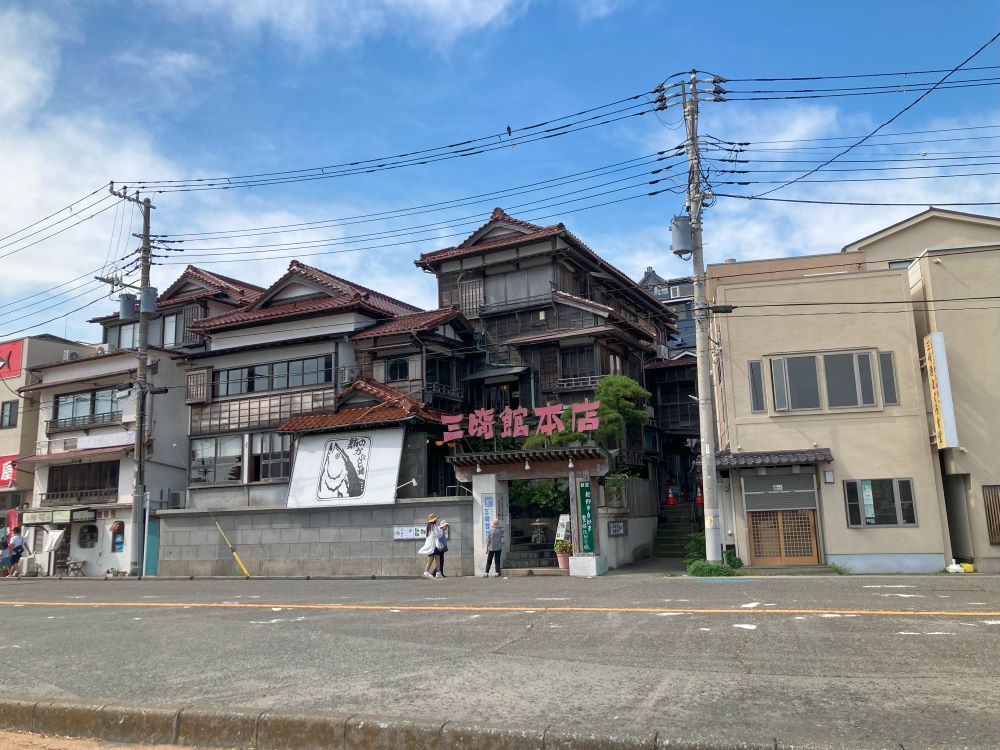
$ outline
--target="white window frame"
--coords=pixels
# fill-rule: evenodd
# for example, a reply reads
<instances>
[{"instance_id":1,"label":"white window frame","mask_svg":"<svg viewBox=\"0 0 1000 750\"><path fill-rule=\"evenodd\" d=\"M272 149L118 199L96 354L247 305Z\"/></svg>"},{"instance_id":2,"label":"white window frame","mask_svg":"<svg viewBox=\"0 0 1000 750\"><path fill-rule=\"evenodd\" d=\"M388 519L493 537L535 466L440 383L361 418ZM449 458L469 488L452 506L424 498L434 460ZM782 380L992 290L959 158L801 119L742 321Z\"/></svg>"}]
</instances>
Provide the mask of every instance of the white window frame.
<instances>
[{"instance_id":1,"label":"white window frame","mask_svg":"<svg viewBox=\"0 0 1000 750\"><path fill-rule=\"evenodd\" d=\"M848 479L843 481L843 485L846 519L848 528L861 529L888 528L916 528L919 524L917 509L916 496L913 479L909 477L902 477L896 478L883 477L875 479ZM864 509L863 482L891 481L892 484L896 514L896 523L892 524L867 524ZM905 482L909 484L910 492L910 501L913 507L913 523L904 521L900 491L900 482ZM857 498L860 524L851 523L850 506L848 491L848 485L854 485Z\"/></svg>"}]
</instances>

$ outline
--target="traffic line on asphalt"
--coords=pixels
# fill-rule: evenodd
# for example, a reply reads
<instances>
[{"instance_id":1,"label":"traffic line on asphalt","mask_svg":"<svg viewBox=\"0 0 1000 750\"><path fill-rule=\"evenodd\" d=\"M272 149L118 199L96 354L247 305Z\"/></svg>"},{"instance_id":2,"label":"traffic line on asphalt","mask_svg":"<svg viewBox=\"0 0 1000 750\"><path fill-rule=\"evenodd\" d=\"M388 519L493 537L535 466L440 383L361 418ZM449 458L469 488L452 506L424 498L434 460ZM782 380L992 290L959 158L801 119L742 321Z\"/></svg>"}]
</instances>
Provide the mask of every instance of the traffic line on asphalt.
<instances>
[{"instance_id":1,"label":"traffic line on asphalt","mask_svg":"<svg viewBox=\"0 0 1000 750\"><path fill-rule=\"evenodd\" d=\"M481 605L422 605L311 603L199 602L128 602L34 601L0 600L0 606L62 607L85 608L190 608L213 609L270 609L274 611L285 609L408 612L439 612L592 613L659 614L668 612L682 614L737 614L742 616L783 614L798 615L918 616L959 617L1000 617L1000 611L834 609L772 608L767 609L723 608L694 608L558 606L527 608L523 606Z\"/></svg>"}]
</instances>

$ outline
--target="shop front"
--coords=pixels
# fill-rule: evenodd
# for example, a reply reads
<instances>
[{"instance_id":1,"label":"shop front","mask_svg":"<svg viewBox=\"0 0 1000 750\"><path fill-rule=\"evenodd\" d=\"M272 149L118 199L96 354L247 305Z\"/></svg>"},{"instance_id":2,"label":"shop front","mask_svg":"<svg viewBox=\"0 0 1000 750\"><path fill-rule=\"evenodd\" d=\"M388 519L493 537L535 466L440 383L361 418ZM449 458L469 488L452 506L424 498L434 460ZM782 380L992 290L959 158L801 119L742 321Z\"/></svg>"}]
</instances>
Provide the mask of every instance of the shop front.
<instances>
[{"instance_id":1,"label":"shop front","mask_svg":"<svg viewBox=\"0 0 1000 750\"><path fill-rule=\"evenodd\" d=\"M28 575L51 576L102 576L127 571L129 563L126 547L130 509L125 507L91 506L73 506L73 507L26 511L22 515L22 523L32 554L28 556L27 571Z\"/></svg>"}]
</instances>

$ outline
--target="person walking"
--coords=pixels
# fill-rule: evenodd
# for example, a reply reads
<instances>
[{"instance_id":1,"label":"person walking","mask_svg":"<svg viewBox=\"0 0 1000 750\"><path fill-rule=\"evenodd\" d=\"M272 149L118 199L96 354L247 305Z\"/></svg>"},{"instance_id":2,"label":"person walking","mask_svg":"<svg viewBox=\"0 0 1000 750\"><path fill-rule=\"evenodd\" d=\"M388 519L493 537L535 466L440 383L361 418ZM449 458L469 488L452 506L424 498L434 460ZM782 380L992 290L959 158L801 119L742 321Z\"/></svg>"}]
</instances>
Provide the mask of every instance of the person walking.
<instances>
[{"instance_id":1,"label":"person walking","mask_svg":"<svg viewBox=\"0 0 1000 750\"><path fill-rule=\"evenodd\" d=\"M11 572L11 577L20 577L19 564L26 548L25 541L22 535L22 530L20 526L15 527L8 543L8 548L10 552ZM28 549L29 555L33 553Z\"/></svg>"},{"instance_id":2,"label":"person walking","mask_svg":"<svg viewBox=\"0 0 1000 750\"><path fill-rule=\"evenodd\" d=\"M439 559L436 554L438 534L441 533L437 527L438 516L434 513L430 513L427 518L426 535L424 545L418 550L418 554L427 556L423 577L434 578L437 571L437 564Z\"/></svg>"},{"instance_id":3,"label":"person walking","mask_svg":"<svg viewBox=\"0 0 1000 750\"><path fill-rule=\"evenodd\" d=\"M501 556L503 547L504 531L499 518L493 518L490 525L490 529L488 533L486 547L488 553L484 577L489 577L489 572L491 564L495 566L496 577L501 577Z\"/></svg>"},{"instance_id":4,"label":"person walking","mask_svg":"<svg viewBox=\"0 0 1000 750\"><path fill-rule=\"evenodd\" d=\"M444 555L448 548L448 543L450 536L450 526L446 520L442 520L438 525L438 531L435 543L437 547L433 553L437 558L437 568L436 575L441 578L445 577L444 572Z\"/></svg>"}]
</instances>

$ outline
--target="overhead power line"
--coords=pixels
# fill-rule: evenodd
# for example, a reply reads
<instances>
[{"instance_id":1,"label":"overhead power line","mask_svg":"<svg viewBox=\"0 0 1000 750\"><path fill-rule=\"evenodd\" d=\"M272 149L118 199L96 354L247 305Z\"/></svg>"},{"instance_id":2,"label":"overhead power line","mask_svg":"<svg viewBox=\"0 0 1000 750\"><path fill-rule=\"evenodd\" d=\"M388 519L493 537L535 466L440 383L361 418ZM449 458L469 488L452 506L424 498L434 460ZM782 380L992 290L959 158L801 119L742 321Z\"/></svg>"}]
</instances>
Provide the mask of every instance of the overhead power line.
<instances>
[{"instance_id":1,"label":"overhead power line","mask_svg":"<svg viewBox=\"0 0 1000 750\"><path fill-rule=\"evenodd\" d=\"M880 207L920 207L924 208L941 207L959 207L992 206L1000 205L1000 201L954 202L936 202L932 204L915 202L879 202L818 200L769 197L763 195L743 195L713 192L713 196L717 198L731 198L805 204L857 206Z\"/></svg>"},{"instance_id":2,"label":"overhead power line","mask_svg":"<svg viewBox=\"0 0 1000 750\"><path fill-rule=\"evenodd\" d=\"M819 75L784 77L728 78L723 82L768 82L853 79L863 78L892 77L932 74L949 72L949 69L931 69L922 70L834 75ZM963 68L968 71L993 70L1000 69L1000 65L989 65ZM704 73L708 71L698 71Z\"/></svg>"},{"instance_id":3,"label":"overhead power line","mask_svg":"<svg viewBox=\"0 0 1000 750\"><path fill-rule=\"evenodd\" d=\"M1000 37L1000 32L998 32L956 66L947 72L932 86L902 109L879 125L865 136L849 145L828 160L798 177L778 186L757 195L756 197L761 197L774 193L815 173L863 143L893 122L925 98L933 91L944 84L948 78L992 44Z\"/></svg>"}]
</instances>

